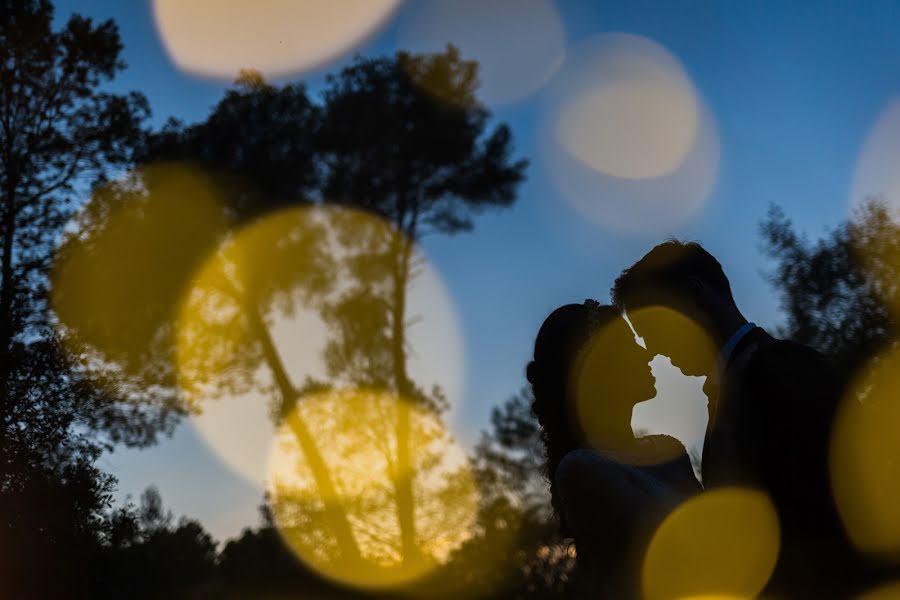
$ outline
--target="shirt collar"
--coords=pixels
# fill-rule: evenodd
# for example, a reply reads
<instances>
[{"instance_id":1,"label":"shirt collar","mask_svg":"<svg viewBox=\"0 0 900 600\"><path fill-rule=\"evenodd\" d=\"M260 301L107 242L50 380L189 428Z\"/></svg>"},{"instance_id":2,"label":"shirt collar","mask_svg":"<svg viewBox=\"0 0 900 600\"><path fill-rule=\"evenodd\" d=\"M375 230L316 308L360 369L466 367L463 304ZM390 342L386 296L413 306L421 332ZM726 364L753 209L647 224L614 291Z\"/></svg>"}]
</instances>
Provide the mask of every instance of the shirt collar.
<instances>
[{"instance_id":1,"label":"shirt collar","mask_svg":"<svg viewBox=\"0 0 900 600\"><path fill-rule=\"evenodd\" d=\"M717 365L719 378L723 375L729 360L739 342L752 330L756 328L756 324L752 322L747 322L738 329L723 346L720 351Z\"/></svg>"}]
</instances>

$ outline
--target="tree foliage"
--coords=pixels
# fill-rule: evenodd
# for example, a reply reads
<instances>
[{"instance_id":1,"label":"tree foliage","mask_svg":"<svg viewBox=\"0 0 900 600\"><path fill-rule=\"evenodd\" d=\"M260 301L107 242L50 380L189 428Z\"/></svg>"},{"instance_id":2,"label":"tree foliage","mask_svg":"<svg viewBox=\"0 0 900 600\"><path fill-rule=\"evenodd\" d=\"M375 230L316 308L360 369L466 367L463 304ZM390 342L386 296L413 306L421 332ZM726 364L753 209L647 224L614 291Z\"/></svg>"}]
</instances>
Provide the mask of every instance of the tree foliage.
<instances>
[{"instance_id":1,"label":"tree foliage","mask_svg":"<svg viewBox=\"0 0 900 600\"><path fill-rule=\"evenodd\" d=\"M74 14L58 29L53 28L53 7L48 0L5 1L0 3L0 512L4 528L0 550L4 563L0 584L8 595L53 597L70 588L78 590L110 500L112 481L93 466L105 439L145 440L157 423L157 415L134 414L112 394L94 388L61 344L48 303L48 274L57 240L76 207L79 193L131 159L132 149L142 136L141 123L149 112L145 98L137 93L116 96L103 88L124 66L117 27L110 21L98 23ZM46 577L46 565L58 566L57 577Z\"/></svg>"},{"instance_id":2,"label":"tree foliage","mask_svg":"<svg viewBox=\"0 0 900 600\"><path fill-rule=\"evenodd\" d=\"M325 520L302 534L327 538L336 558L371 563L375 554L360 545L366 513L394 537L384 553L404 566L438 561L441 518L458 513L450 529L464 528L468 464L444 465L449 438L441 418L447 403L439 387L414 381L408 370L410 314L408 293L424 263L417 246L427 234L469 231L480 212L512 205L527 162L512 159L512 137L506 125L491 126L489 113L477 100L477 65L450 48L442 54L359 59L328 81L320 104L310 100L303 85L272 86L251 71L243 74L205 121L187 126L174 120L149 136L140 127L150 110L140 94L114 95L102 89L123 67L117 27L73 15L60 31L52 30L53 10L48 0L3 3L0 109L0 426L2 508L9 525L3 552L16 548L21 568L7 571L6 589L21 596L152 597L220 592L229 576L247 583L247 548L256 548L278 565L286 554L271 521L226 547L216 564L215 544L196 522L173 522L155 491L145 493L140 504L109 512L113 481L93 466L101 451L119 442L145 446L171 427L180 412L202 407L175 403L191 385L209 397L252 389L270 398L274 421L293 437L298 458L311 472L308 493L323 499ZM318 422L300 408L312 398L339 397L346 390L364 390L368 397L403 399L366 405L385 419L366 433L386 466L376 494L350 499L355 482L337 474L353 456L355 439L329 440L328 433L368 425L352 415L335 431L336 412ZM292 382L271 331L274 320L313 307L330 329L323 357L328 381ZM503 530L503 518L525 508L511 493L482 511L492 519L484 530ZM278 577L336 591L302 568L290 574L287 566ZM66 575L51 580L38 577L40 564L67 564ZM253 227L275 214L298 216L258 230L252 244ZM175 365L179 340L188 340L189 358ZM92 200L80 208L78 198L90 189ZM61 275L49 277L54 256ZM302 501L289 508L304 518ZM185 311L194 318L182 328Z\"/></svg>"},{"instance_id":3,"label":"tree foliage","mask_svg":"<svg viewBox=\"0 0 900 600\"><path fill-rule=\"evenodd\" d=\"M329 539L316 547L333 549L333 558L364 566L366 551L359 546L361 519L354 519L345 479L338 474L345 465L334 463L334 448L353 448L353 440L328 439L336 415L317 421L297 408L317 396L341 397L342 390L364 390L372 398L400 398L401 403L387 402L385 432L386 493L368 500L382 504L383 519L397 518L400 563L417 564L434 558L422 555L428 522L415 517L430 510L418 485L430 479L419 468L436 473L436 455L421 442L422 408L438 417L447 404L440 389L413 381L408 371L409 325L408 291L423 263L416 246L428 232L449 234L470 229L478 212L511 205L527 163L512 160L511 134L505 125L489 129L489 113L475 100L477 64L462 59L453 48L442 54L361 59L328 79L321 106L310 101L302 85L271 86L254 73L244 73L204 122L188 126L173 122L147 139L139 155L141 163L188 162L220 180L220 205L228 224L218 247L200 261L213 269L202 271L184 305L192 313L190 340L188 385L196 382L195 391L232 393L254 389L269 398L275 424L288 429L296 440L299 460L309 470L312 495L343 498L343 502L326 502L316 526L293 529ZM323 355L328 381L294 383L271 330L275 321L309 308L318 310L330 333ZM430 94L421 84L426 78L465 103ZM436 488L430 492L441 498L452 492ZM316 207L309 210L277 211L286 207ZM284 509L301 520L312 515ZM193 257L183 257L181 264L197 264ZM141 193L152 195L152 186L144 185ZM443 473L448 484L457 476Z\"/></svg>"},{"instance_id":4,"label":"tree foliage","mask_svg":"<svg viewBox=\"0 0 900 600\"><path fill-rule=\"evenodd\" d=\"M798 232L781 210L773 207L761 227L764 248L776 265L768 277L780 295L786 322L781 331L782 336L816 348L832 359L839 379L845 383L879 352L897 342L898 326L896 309L900 306L897 284L900 279L900 251L898 244L900 228L882 199L872 198L860 206L851 219L841 224L817 241L811 242Z\"/></svg>"}]
</instances>

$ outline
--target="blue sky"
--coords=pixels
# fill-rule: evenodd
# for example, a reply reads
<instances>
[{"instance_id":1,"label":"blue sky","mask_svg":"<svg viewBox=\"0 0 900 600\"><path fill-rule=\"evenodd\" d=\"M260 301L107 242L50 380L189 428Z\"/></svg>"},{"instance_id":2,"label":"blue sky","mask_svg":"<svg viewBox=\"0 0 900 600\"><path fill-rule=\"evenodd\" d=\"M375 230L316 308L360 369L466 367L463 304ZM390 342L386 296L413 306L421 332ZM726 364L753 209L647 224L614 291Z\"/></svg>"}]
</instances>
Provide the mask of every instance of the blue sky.
<instances>
[{"instance_id":1,"label":"blue sky","mask_svg":"<svg viewBox=\"0 0 900 600\"><path fill-rule=\"evenodd\" d=\"M780 205L800 228L815 238L847 216L852 176L864 141L880 112L900 90L900 3L885 0L816 2L772 0L754 2L557 0L568 47L603 32L626 32L643 36L665 47L681 62L717 123L721 151L718 178L705 209L694 219L667 232L628 236L596 226L561 200L539 155L542 91L494 111L494 118L512 126L517 154L532 161L514 209L480 217L472 234L425 240L424 249L450 291L462 322L466 373L461 414L466 430L460 436L470 443L487 423L489 409L520 388L537 327L554 306L592 296L604 300L614 276L668 234L700 241L722 262L741 308L750 319L770 328L779 322L778 301L762 275L767 263L760 251L758 225L771 202ZM167 504L177 513L199 518L221 539L254 524L259 491L223 469L190 431L182 430L147 452L118 451L103 461L120 479L122 492L137 496L146 484L157 483ZM227 87L222 81L200 78L179 71L166 54L154 25L151 3L138 0L64 0L56 3L58 20L75 11L100 19L112 18L119 24L128 69L113 84L114 90L139 90L149 97L155 126L174 116L188 122L204 119ZM408 4L371 38L354 50L365 55L392 53L399 44ZM322 87L323 75L349 59L349 53L314 72L296 76L308 81L313 92Z\"/></svg>"}]
</instances>

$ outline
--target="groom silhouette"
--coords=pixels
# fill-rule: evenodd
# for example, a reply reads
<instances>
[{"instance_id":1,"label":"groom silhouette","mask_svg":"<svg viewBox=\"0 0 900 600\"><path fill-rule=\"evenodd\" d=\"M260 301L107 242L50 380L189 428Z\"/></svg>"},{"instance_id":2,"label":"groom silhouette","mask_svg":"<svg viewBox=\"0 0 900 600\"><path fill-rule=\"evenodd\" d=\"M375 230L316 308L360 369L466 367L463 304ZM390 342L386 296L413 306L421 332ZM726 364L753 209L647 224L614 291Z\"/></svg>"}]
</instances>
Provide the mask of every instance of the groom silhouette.
<instances>
[{"instance_id":1,"label":"groom silhouette","mask_svg":"<svg viewBox=\"0 0 900 600\"><path fill-rule=\"evenodd\" d=\"M746 319L737 306L728 280L719 262L699 244L670 240L658 245L619 276L612 289L613 303L625 312L651 352L667 356L685 375L705 376L710 415L702 456L702 482L705 489L736 485L753 487L767 492L778 512L782 537L781 553L767 591L787 594L791 598L836 597L838 582L828 580L828 573L848 569L846 547L830 492L827 457L831 422L840 392L825 357L809 347L777 339Z\"/></svg>"}]
</instances>

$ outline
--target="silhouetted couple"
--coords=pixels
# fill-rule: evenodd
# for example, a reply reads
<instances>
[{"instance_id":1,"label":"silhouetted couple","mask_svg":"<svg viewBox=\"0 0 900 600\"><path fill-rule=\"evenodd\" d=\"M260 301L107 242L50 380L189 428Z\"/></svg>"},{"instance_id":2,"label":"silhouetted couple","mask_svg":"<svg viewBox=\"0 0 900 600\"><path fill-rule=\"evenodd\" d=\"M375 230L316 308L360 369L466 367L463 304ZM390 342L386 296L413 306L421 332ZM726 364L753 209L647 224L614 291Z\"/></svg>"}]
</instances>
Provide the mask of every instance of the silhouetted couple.
<instances>
[{"instance_id":1,"label":"silhouetted couple","mask_svg":"<svg viewBox=\"0 0 900 600\"><path fill-rule=\"evenodd\" d=\"M534 392L533 409L542 426L553 505L564 533L575 541L580 587L588 597L622 600L640 597L641 562L653 531L676 505L703 491L732 486L765 492L775 508L780 528L780 553L766 593L788 598L841 597L827 571L841 568L843 541L829 490L827 460L830 424L838 392L825 358L811 348L776 339L746 319L738 309L720 263L697 243L663 242L620 275L612 289L613 307L592 301L562 306L549 315L540 329L527 375ZM655 396L654 380L648 362L657 354L666 356L687 376L706 376L709 418L702 455L702 485L697 481L683 444L666 435L633 436L631 424L633 406ZM647 350L638 345L623 314L627 315ZM696 595L729 593L727 589L697 590Z\"/></svg>"}]
</instances>

